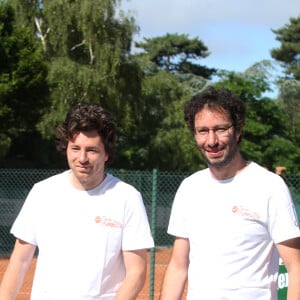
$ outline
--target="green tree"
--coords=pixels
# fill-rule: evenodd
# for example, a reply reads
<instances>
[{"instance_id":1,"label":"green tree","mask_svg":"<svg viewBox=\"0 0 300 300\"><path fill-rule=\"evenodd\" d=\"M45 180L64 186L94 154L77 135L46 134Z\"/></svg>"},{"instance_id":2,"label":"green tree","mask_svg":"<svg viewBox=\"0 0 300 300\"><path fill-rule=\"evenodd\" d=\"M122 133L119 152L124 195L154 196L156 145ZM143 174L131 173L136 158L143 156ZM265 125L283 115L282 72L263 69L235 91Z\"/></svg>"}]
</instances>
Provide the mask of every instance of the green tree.
<instances>
[{"instance_id":1,"label":"green tree","mask_svg":"<svg viewBox=\"0 0 300 300\"><path fill-rule=\"evenodd\" d=\"M293 79L280 79L278 83L280 92L279 95L279 101L288 117L286 121L287 127L288 132L290 137L293 142L299 144L300 142L300 130L299 132L300 124L300 81Z\"/></svg>"},{"instance_id":2,"label":"green tree","mask_svg":"<svg viewBox=\"0 0 300 300\"><path fill-rule=\"evenodd\" d=\"M0 63L0 134L1 138L0 147L0 157L4 157L14 147L16 152L21 151L15 146L21 144L25 136L33 136L36 132L35 124L40 120L47 102L47 84L46 82L47 68L43 60L43 54L38 39L26 28L15 26L15 13L13 7L4 2L0 2L0 54L1 58Z\"/></svg>"},{"instance_id":3,"label":"green tree","mask_svg":"<svg viewBox=\"0 0 300 300\"><path fill-rule=\"evenodd\" d=\"M52 130L64 116L69 107L79 102L99 102L106 108L112 111L118 121L120 131L129 130L135 123L140 108L141 72L137 63L130 58L130 50L133 34L137 29L133 19L124 15L118 8L120 1L112 0L97 1L93 0L56 0L30 1L14 0L20 19L32 29L34 24L35 32L40 39L49 68L49 73L47 78L51 94L50 95L51 105L38 126L44 137L48 138L52 137Z\"/></svg>"},{"instance_id":4,"label":"green tree","mask_svg":"<svg viewBox=\"0 0 300 300\"><path fill-rule=\"evenodd\" d=\"M189 38L189 36L185 34L178 34L176 33L172 34L168 33L164 36L151 38L144 38L144 42L136 42L136 47L142 49L147 54L150 61L151 61L160 69L175 73L187 73L192 74L206 78L210 78L213 73L217 70L213 69L210 69L195 62L206 57L210 54L208 49L202 41L197 38Z\"/></svg>"},{"instance_id":5,"label":"green tree","mask_svg":"<svg viewBox=\"0 0 300 300\"><path fill-rule=\"evenodd\" d=\"M134 58L137 60L144 72L142 91L143 106L141 110L142 121L141 128L137 128L136 133L131 135L131 146L122 154L127 156L127 160L132 162L131 167L135 165L139 162L138 168L148 169L157 168L161 170L194 170L196 165L198 169L201 158L187 129L183 117L183 103L196 91L204 86L214 70L195 64L201 58L205 58L209 53L206 46L198 39L189 39L187 35L167 34L166 36L148 39L135 45L143 50L141 53L135 54ZM125 144L123 148L127 148Z\"/></svg>"},{"instance_id":6,"label":"green tree","mask_svg":"<svg viewBox=\"0 0 300 300\"><path fill-rule=\"evenodd\" d=\"M184 103L191 97L191 93L185 93L171 104L164 119L162 121L161 125L151 143L153 158L153 160L159 162L160 169L164 170L181 171L188 171L192 172L207 167L197 147L193 136L188 129L184 121Z\"/></svg>"},{"instance_id":7,"label":"green tree","mask_svg":"<svg viewBox=\"0 0 300 300\"><path fill-rule=\"evenodd\" d=\"M220 81L215 85L219 86L223 86L231 89L246 103L247 113L246 123L244 128L243 139L241 146L241 150L244 156L248 159L253 160L261 164L274 171L277 165L287 165L291 166L296 163L297 155L291 154L290 149L292 142L287 130L287 124L288 116L278 102L263 96L263 93L269 89L269 85L263 73L250 71L249 72L241 73L225 72L220 75ZM287 170L290 172L296 168Z\"/></svg>"},{"instance_id":8,"label":"green tree","mask_svg":"<svg viewBox=\"0 0 300 300\"><path fill-rule=\"evenodd\" d=\"M145 76L142 85L142 93L143 105L139 113L141 117L134 130L127 134L125 139L120 141L119 146L123 150L119 159L119 164L126 168L145 169L150 169L157 168L161 170L169 168L163 163L165 154L161 149L162 145L167 140L164 140L158 145L154 142L159 131L165 131L164 122L168 115L174 113L173 109L173 103L179 101L185 91L174 75L168 73L164 71L158 71L155 75L149 76ZM168 150L172 152L172 148Z\"/></svg>"},{"instance_id":9,"label":"green tree","mask_svg":"<svg viewBox=\"0 0 300 300\"><path fill-rule=\"evenodd\" d=\"M272 30L276 35L276 40L282 44L277 48L271 49L271 56L277 61L281 62L286 74L297 80L300 80L300 17L296 18L290 18L290 23L276 30Z\"/></svg>"},{"instance_id":10,"label":"green tree","mask_svg":"<svg viewBox=\"0 0 300 300\"><path fill-rule=\"evenodd\" d=\"M299 145L300 139L300 132L299 128L300 122L300 100L299 96L300 90L300 16L297 18L290 18L289 23L284 26L283 27L273 31L276 35L276 40L280 42L280 47L272 49L271 54L274 59L281 63L284 71L285 75L279 79L277 83L279 87L279 101L282 107L288 116L287 124L287 128L290 137L293 142Z\"/></svg>"}]
</instances>

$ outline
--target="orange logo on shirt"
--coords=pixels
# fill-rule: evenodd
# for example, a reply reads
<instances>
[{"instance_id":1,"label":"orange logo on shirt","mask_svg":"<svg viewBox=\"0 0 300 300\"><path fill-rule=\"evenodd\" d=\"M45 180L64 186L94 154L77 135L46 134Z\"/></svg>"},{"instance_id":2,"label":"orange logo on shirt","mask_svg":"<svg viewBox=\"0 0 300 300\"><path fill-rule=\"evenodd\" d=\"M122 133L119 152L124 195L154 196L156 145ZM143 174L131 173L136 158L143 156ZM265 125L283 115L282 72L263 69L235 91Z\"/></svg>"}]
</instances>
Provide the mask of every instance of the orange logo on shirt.
<instances>
[{"instance_id":1,"label":"orange logo on shirt","mask_svg":"<svg viewBox=\"0 0 300 300\"><path fill-rule=\"evenodd\" d=\"M106 216L96 216L95 218L95 222L104 226L111 227L122 228L122 224L121 223Z\"/></svg>"},{"instance_id":2,"label":"orange logo on shirt","mask_svg":"<svg viewBox=\"0 0 300 300\"><path fill-rule=\"evenodd\" d=\"M236 215L242 216L243 217L252 218L258 220L260 219L260 217L259 213L256 212L242 206L240 206L234 205L232 208L232 212Z\"/></svg>"}]
</instances>

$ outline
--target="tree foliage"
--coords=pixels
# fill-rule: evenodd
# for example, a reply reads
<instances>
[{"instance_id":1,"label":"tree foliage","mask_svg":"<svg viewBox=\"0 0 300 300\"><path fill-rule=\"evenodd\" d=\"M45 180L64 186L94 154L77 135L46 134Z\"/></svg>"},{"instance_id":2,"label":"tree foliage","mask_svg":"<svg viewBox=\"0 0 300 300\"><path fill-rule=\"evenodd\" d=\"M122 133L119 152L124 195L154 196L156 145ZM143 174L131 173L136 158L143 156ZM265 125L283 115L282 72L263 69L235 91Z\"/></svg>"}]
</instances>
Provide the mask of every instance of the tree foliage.
<instances>
[{"instance_id":1,"label":"tree foliage","mask_svg":"<svg viewBox=\"0 0 300 300\"><path fill-rule=\"evenodd\" d=\"M245 102L247 110L247 116L241 146L241 150L246 159L254 160L271 170L275 170L276 166L284 164L289 160L289 167L297 162L300 153L298 150L292 154L290 153L292 141L288 133L288 117L278 102L263 96L263 93L268 90L269 85L262 73L258 72L247 72L241 73L223 72L220 82L216 85L226 87L232 90ZM288 172L294 171L295 167L288 169ZM283 156L286 159L282 160Z\"/></svg>"},{"instance_id":2,"label":"tree foliage","mask_svg":"<svg viewBox=\"0 0 300 300\"><path fill-rule=\"evenodd\" d=\"M202 62L211 52L199 38L190 38L187 34L169 33L160 37L146 38L135 45L141 52L131 53L132 37L138 29L133 18L125 15L119 8L120 0L31 0L10 0L12 7L0 1L0 116L1 120L0 135L0 157L5 155L10 147L19 151L13 153L49 163L48 167L58 167L53 161L61 163L55 156L51 162L54 147L52 131L63 118L69 107L79 102L98 102L112 112L117 122L119 131L118 156L114 166L119 168L193 171L206 166L184 121L183 114L184 103L208 84L227 87L237 93L246 104L248 113L241 148L243 154L247 159L254 160L272 170L278 165L286 165L288 173L299 173L299 113L299 19L291 19L291 24L274 32L282 44L280 48L271 50L273 57L283 63L288 76L279 80L280 96L278 101L264 96L270 89L270 64L266 61L255 64L243 73L223 71L207 68ZM210 82L212 75L217 75L217 82ZM38 144L38 151L33 151L33 144Z\"/></svg>"},{"instance_id":3,"label":"tree foliage","mask_svg":"<svg viewBox=\"0 0 300 300\"><path fill-rule=\"evenodd\" d=\"M44 108L47 104L48 91L46 82L47 68L43 60L43 54L39 43L36 37L26 28L15 25L15 14L12 6L6 3L0 3L0 54L1 58L0 63L0 117L1 126L0 130L1 138L1 147L0 156L4 156L10 149L13 140L20 139L24 136L32 135L35 131L35 127L44 112Z\"/></svg>"},{"instance_id":4,"label":"tree foliage","mask_svg":"<svg viewBox=\"0 0 300 300\"><path fill-rule=\"evenodd\" d=\"M273 31L276 35L276 40L280 42L280 46L278 48L272 49L271 53L272 57L281 63L286 76L279 78L277 84L279 88L279 103L288 117L287 122L287 130L289 136L294 143L299 143L300 141L299 135L300 115L300 99L299 95L300 91L300 16L297 18L290 18L289 23L284 26L283 27Z\"/></svg>"},{"instance_id":5,"label":"tree foliage","mask_svg":"<svg viewBox=\"0 0 300 300\"><path fill-rule=\"evenodd\" d=\"M157 38L147 39L142 43L137 43L136 46L143 49L142 53L135 54L135 59L138 61L144 72L142 95L142 99L143 107L141 111L142 119L141 125L143 129L137 128L136 133L131 136L131 143L133 147L123 153L132 167L138 163L140 167L145 169L157 168L161 170L184 170L195 169L195 161L197 165L201 162L199 154L190 135L187 130L183 118L183 103L197 90L203 87L206 83L208 78L213 71L207 68L197 65L195 62L201 58L205 58L209 53L205 45L198 39L189 39L187 35L168 34ZM190 63L189 59L194 59L193 63ZM189 63L191 68L187 68Z\"/></svg>"},{"instance_id":6,"label":"tree foliage","mask_svg":"<svg viewBox=\"0 0 300 300\"><path fill-rule=\"evenodd\" d=\"M199 38L189 38L189 36L185 34L173 34L167 33L166 35L152 38L144 38L144 42L136 42L135 44L137 48L141 48L146 53L151 61L160 69L170 72L183 73L183 74L188 73L203 77L209 79L216 69L210 69L197 63L197 61L206 57L210 54L207 47Z\"/></svg>"},{"instance_id":7,"label":"tree foliage","mask_svg":"<svg viewBox=\"0 0 300 300\"><path fill-rule=\"evenodd\" d=\"M272 30L276 35L276 40L280 42L280 46L271 50L271 56L278 61L282 62L286 74L291 76L295 79L300 80L300 17L297 18L290 18L290 23L276 30Z\"/></svg>"},{"instance_id":8,"label":"tree foliage","mask_svg":"<svg viewBox=\"0 0 300 300\"><path fill-rule=\"evenodd\" d=\"M49 69L47 80L49 87L51 104L48 111L37 126L44 137L48 138L52 137L52 130L64 116L66 111L74 104L80 102L99 102L106 108L114 112L121 128L128 131L134 125L137 114L140 108L141 74L139 66L129 57L132 40L132 35L137 29L133 19L125 16L118 8L119 1L111 0L96 1L86 0L57 0L29 1L14 0L21 20L25 19L29 29L34 24L35 32L39 37Z\"/></svg>"},{"instance_id":9,"label":"tree foliage","mask_svg":"<svg viewBox=\"0 0 300 300\"><path fill-rule=\"evenodd\" d=\"M280 79L278 85L279 83L279 102L281 106L285 112L288 118L286 119L287 125L287 130L290 137L293 142L299 143L300 141L299 131L300 125L300 81L292 79Z\"/></svg>"}]
</instances>

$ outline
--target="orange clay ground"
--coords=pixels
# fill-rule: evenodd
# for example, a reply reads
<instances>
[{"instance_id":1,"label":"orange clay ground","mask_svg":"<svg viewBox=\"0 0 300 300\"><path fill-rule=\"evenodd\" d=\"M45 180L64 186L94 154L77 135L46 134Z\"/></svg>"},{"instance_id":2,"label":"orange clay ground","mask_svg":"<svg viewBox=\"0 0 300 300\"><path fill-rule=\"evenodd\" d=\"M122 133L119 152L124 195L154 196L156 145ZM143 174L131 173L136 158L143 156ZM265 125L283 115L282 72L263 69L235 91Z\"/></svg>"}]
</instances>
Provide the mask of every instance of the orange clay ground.
<instances>
[{"instance_id":1,"label":"orange clay ground","mask_svg":"<svg viewBox=\"0 0 300 300\"><path fill-rule=\"evenodd\" d=\"M155 254L155 266L154 281L153 300L159 300L159 295L162 279L168 262L171 254L172 248L161 248L157 247ZM36 260L34 259L29 271L26 276L24 283L16 300L30 300L30 292L32 284L33 272L34 274ZM143 289L138 296L137 300L150 300L150 286L150 253L148 253L148 267L147 278ZM2 278L8 262L8 257L0 257L0 282Z\"/></svg>"}]
</instances>

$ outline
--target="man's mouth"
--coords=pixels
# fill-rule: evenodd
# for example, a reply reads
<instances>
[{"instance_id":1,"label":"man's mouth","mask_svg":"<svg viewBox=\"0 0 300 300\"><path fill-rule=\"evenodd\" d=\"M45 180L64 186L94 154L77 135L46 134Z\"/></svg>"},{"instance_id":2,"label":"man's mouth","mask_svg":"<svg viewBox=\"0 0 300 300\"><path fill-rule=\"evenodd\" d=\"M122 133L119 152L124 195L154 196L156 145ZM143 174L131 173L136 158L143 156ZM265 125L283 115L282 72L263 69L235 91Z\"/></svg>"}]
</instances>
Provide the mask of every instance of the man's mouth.
<instances>
[{"instance_id":1,"label":"man's mouth","mask_svg":"<svg viewBox=\"0 0 300 300\"><path fill-rule=\"evenodd\" d=\"M211 150L207 151L206 149L206 153L207 157L212 158L218 158L222 156L223 154L223 150L218 149L218 151L216 148L215 150Z\"/></svg>"},{"instance_id":2,"label":"man's mouth","mask_svg":"<svg viewBox=\"0 0 300 300\"><path fill-rule=\"evenodd\" d=\"M88 170L89 172L90 167L88 166L81 166L83 165L79 166L76 167L79 172L86 173Z\"/></svg>"}]
</instances>

